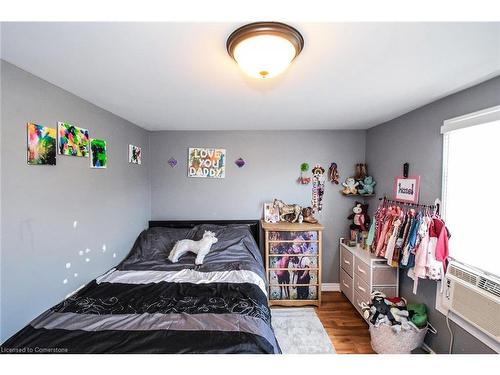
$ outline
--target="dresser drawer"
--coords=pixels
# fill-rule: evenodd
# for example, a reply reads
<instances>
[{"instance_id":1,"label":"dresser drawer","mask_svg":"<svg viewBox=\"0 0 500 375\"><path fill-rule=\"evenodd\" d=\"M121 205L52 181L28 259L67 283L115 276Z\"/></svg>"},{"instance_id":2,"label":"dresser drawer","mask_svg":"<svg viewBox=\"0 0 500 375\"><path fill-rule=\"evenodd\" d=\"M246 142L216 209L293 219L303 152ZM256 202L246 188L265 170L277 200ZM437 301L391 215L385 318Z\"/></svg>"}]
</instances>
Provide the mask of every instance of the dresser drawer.
<instances>
[{"instance_id":1,"label":"dresser drawer","mask_svg":"<svg viewBox=\"0 0 500 375\"><path fill-rule=\"evenodd\" d=\"M269 231L268 235L270 242L292 241L311 242L318 242L318 231Z\"/></svg>"},{"instance_id":2,"label":"dresser drawer","mask_svg":"<svg viewBox=\"0 0 500 375\"><path fill-rule=\"evenodd\" d=\"M376 286L372 287L373 292L374 291L379 291L383 293L388 297L398 297L397 293L396 292L396 287L377 287Z\"/></svg>"},{"instance_id":3,"label":"dresser drawer","mask_svg":"<svg viewBox=\"0 0 500 375\"><path fill-rule=\"evenodd\" d=\"M353 281L351 277L343 270L341 270L340 279L340 288L341 290L344 294L351 302L352 304L353 300Z\"/></svg>"},{"instance_id":4,"label":"dresser drawer","mask_svg":"<svg viewBox=\"0 0 500 375\"><path fill-rule=\"evenodd\" d=\"M390 267L378 266L373 267L373 280L372 285L395 285L398 283L397 276L397 269Z\"/></svg>"},{"instance_id":5,"label":"dresser drawer","mask_svg":"<svg viewBox=\"0 0 500 375\"><path fill-rule=\"evenodd\" d=\"M359 259L359 258L355 257L354 260L354 273L365 282L365 283L369 285L370 283L370 266Z\"/></svg>"},{"instance_id":6,"label":"dresser drawer","mask_svg":"<svg viewBox=\"0 0 500 375\"><path fill-rule=\"evenodd\" d=\"M311 242L297 241L293 242L281 241L279 242L275 242L269 243L269 254L274 255L308 255L315 256L319 254L319 242Z\"/></svg>"},{"instance_id":7,"label":"dresser drawer","mask_svg":"<svg viewBox=\"0 0 500 375\"><path fill-rule=\"evenodd\" d=\"M359 312L362 317L362 309L361 307L363 301L364 302L367 304L371 301L368 300L365 300L364 297L363 297L355 291L354 290L353 296L353 300L352 302L357 311Z\"/></svg>"},{"instance_id":8,"label":"dresser drawer","mask_svg":"<svg viewBox=\"0 0 500 375\"><path fill-rule=\"evenodd\" d=\"M269 301L290 300L297 300L295 301L306 300L308 301L313 300L318 300L319 296L318 291L318 285L308 285L306 284L301 286L281 285L282 286L274 285L270 286Z\"/></svg>"},{"instance_id":9,"label":"dresser drawer","mask_svg":"<svg viewBox=\"0 0 500 375\"><path fill-rule=\"evenodd\" d=\"M360 277L355 272L353 280L353 290L358 293L360 297L362 297L365 302L369 302L370 300L371 290L369 286Z\"/></svg>"},{"instance_id":10,"label":"dresser drawer","mask_svg":"<svg viewBox=\"0 0 500 375\"><path fill-rule=\"evenodd\" d=\"M342 247L341 248L340 258L341 266L345 271L346 273L352 277L353 273L353 254L347 250Z\"/></svg>"},{"instance_id":11,"label":"dresser drawer","mask_svg":"<svg viewBox=\"0 0 500 375\"><path fill-rule=\"evenodd\" d=\"M269 256L269 267L273 269L278 268L301 269L307 268L314 269L318 268L318 256L301 256L286 254L281 255L275 255Z\"/></svg>"},{"instance_id":12,"label":"dresser drawer","mask_svg":"<svg viewBox=\"0 0 500 375\"><path fill-rule=\"evenodd\" d=\"M319 285L318 278L318 270L302 269L299 270L295 269L269 269L269 282L270 286L278 286L284 284L289 285L302 284L306 285L308 284L315 285Z\"/></svg>"}]
</instances>

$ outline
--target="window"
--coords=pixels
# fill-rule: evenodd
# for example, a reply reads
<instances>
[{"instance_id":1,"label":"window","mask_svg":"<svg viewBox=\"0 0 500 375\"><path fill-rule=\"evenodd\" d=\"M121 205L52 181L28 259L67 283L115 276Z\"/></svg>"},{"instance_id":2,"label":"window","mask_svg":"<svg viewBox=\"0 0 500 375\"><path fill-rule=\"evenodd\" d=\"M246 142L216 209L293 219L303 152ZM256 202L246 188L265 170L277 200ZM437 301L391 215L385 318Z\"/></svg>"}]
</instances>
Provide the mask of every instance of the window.
<instances>
[{"instance_id":1,"label":"window","mask_svg":"<svg viewBox=\"0 0 500 375\"><path fill-rule=\"evenodd\" d=\"M449 255L453 259L496 275L500 275L500 105L465 116L445 121L442 131L444 136L443 171L443 216L449 229L451 236L449 243Z\"/></svg>"}]
</instances>

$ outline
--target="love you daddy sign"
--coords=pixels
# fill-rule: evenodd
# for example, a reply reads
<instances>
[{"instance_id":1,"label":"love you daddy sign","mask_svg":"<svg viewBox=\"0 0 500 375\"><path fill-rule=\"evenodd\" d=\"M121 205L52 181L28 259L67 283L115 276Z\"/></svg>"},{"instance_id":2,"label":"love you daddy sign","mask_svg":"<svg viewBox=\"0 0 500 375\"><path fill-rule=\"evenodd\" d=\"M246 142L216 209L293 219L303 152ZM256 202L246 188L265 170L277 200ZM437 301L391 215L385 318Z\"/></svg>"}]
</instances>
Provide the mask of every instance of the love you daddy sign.
<instances>
[{"instance_id":1,"label":"love you daddy sign","mask_svg":"<svg viewBox=\"0 0 500 375\"><path fill-rule=\"evenodd\" d=\"M188 169L188 177L218 178L225 178L225 161L226 151L225 149L207 148L189 148Z\"/></svg>"}]
</instances>

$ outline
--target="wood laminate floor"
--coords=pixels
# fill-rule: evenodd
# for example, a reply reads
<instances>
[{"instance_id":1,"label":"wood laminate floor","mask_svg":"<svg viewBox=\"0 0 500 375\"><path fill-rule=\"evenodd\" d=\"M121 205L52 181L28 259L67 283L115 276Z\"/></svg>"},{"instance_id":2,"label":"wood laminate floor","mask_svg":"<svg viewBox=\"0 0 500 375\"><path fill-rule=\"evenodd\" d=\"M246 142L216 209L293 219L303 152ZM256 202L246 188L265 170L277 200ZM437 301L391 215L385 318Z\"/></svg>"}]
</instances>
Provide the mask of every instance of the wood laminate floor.
<instances>
[{"instance_id":1,"label":"wood laminate floor","mask_svg":"<svg viewBox=\"0 0 500 375\"><path fill-rule=\"evenodd\" d=\"M322 302L321 307L316 309L317 314L329 336L338 354L373 354L374 352L371 347L368 326L346 297L341 292L322 292Z\"/></svg>"}]
</instances>

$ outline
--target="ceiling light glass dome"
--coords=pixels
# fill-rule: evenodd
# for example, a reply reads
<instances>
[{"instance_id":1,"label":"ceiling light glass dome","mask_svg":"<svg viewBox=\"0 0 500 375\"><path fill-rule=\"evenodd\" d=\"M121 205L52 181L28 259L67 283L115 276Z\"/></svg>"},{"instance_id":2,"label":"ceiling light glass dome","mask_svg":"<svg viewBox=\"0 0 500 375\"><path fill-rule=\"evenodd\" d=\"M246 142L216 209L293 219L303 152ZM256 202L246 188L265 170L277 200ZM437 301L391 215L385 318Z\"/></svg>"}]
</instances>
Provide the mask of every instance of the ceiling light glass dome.
<instances>
[{"instance_id":1,"label":"ceiling light glass dome","mask_svg":"<svg viewBox=\"0 0 500 375\"><path fill-rule=\"evenodd\" d=\"M295 57L300 53L304 45L304 41L300 33L295 29L285 24L274 22L259 22L246 25L233 32L228 39L227 44L227 49L229 54L238 64L244 72L253 77L263 79L268 79L276 76L286 70Z\"/></svg>"}]
</instances>

